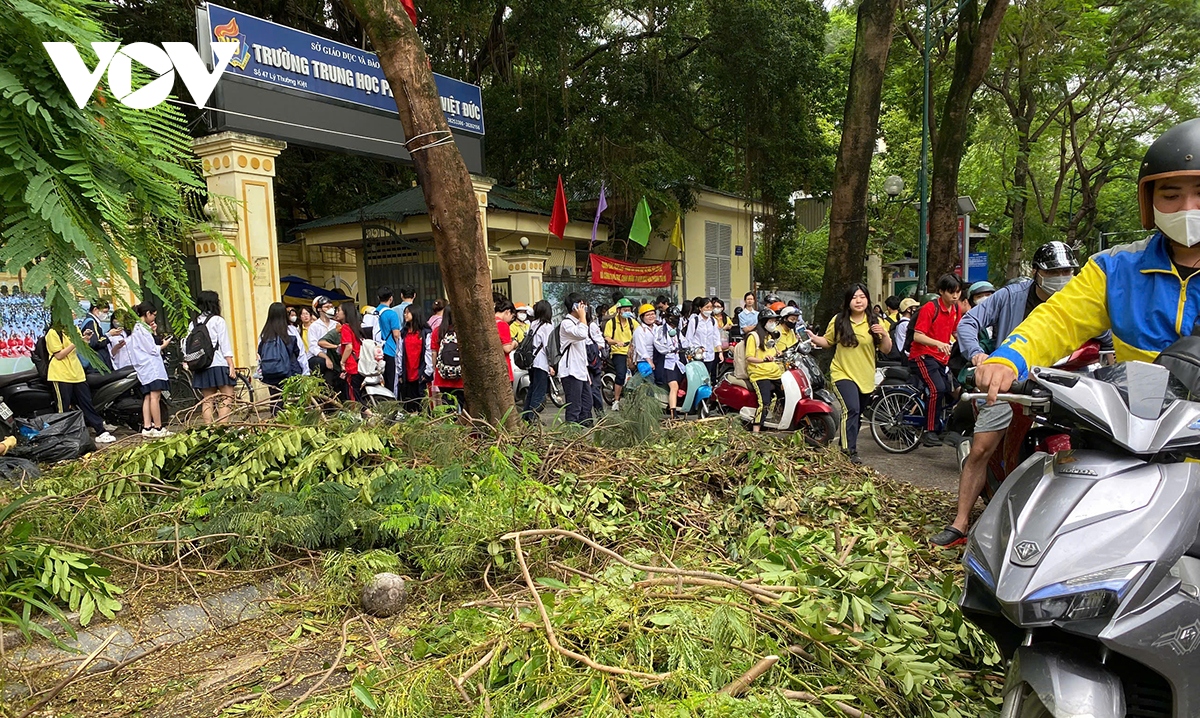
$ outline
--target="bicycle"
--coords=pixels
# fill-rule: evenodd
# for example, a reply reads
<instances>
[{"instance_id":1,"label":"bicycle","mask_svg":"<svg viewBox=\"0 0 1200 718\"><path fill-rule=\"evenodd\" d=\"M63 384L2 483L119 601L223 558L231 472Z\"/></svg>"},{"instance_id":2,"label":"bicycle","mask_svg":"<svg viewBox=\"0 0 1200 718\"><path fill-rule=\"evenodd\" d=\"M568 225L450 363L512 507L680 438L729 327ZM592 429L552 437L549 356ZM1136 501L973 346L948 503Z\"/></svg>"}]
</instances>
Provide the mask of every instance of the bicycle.
<instances>
[{"instance_id":1,"label":"bicycle","mask_svg":"<svg viewBox=\"0 0 1200 718\"><path fill-rule=\"evenodd\" d=\"M897 384L886 384L879 387L871 404L869 421L873 440L880 448L889 453L898 454L908 453L920 446L922 436L925 430L928 393L924 388L919 389L910 383ZM935 426L944 428L949 425L955 409L955 403L948 403L940 409L935 420Z\"/></svg>"},{"instance_id":2,"label":"bicycle","mask_svg":"<svg viewBox=\"0 0 1200 718\"><path fill-rule=\"evenodd\" d=\"M233 406L228 417L234 421L244 421L258 418L258 407L256 403L251 370L247 367L235 367L236 375L234 389ZM192 411L196 411L203 399L202 391L192 386L193 374L184 363L179 363L170 380L173 412L177 414L184 408L183 404Z\"/></svg>"}]
</instances>

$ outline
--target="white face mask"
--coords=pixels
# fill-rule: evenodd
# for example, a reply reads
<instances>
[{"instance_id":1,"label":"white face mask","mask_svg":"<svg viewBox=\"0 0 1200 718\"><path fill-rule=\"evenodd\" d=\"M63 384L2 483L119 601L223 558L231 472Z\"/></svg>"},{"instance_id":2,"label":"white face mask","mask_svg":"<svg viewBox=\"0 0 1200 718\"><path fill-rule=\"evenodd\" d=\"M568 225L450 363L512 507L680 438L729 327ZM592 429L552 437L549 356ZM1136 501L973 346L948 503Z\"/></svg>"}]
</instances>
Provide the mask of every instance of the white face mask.
<instances>
[{"instance_id":1,"label":"white face mask","mask_svg":"<svg viewBox=\"0 0 1200 718\"><path fill-rule=\"evenodd\" d=\"M1038 286L1046 292L1051 295L1063 289L1073 277L1069 275L1060 277L1043 276L1039 276L1038 281Z\"/></svg>"},{"instance_id":2,"label":"white face mask","mask_svg":"<svg viewBox=\"0 0 1200 718\"><path fill-rule=\"evenodd\" d=\"M1187 247L1191 247L1200 244L1200 210L1187 210L1171 213L1164 213L1155 208L1154 213L1155 225L1168 237L1175 242Z\"/></svg>"},{"instance_id":3,"label":"white face mask","mask_svg":"<svg viewBox=\"0 0 1200 718\"><path fill-rule=\"evenodd\" d=\"M707 319L711 317L712 316L712 312L713 311L710 310L706 311L702 311L702 316Z\"/></svg>"}]
</instances>

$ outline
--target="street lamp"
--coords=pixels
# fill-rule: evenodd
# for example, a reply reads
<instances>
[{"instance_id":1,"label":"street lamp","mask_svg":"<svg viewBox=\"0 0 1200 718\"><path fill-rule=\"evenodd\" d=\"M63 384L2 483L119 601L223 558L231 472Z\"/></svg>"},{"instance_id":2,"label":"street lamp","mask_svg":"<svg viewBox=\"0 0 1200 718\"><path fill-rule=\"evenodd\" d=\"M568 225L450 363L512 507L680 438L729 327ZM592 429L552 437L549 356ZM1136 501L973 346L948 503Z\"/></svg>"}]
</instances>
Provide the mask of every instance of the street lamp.
<instances>
[{"instance_id":1,"label":"street lamp","mask_svg":"<svg viewBox=\"0 0 1200 718\"><path fill-rule=\"evenodd\" d=\"M883 186L885 193L893 200L899 196L904 191L904 182L903 178L897 175L892 175L885 179Z\"/></svg>"}]
</instances>

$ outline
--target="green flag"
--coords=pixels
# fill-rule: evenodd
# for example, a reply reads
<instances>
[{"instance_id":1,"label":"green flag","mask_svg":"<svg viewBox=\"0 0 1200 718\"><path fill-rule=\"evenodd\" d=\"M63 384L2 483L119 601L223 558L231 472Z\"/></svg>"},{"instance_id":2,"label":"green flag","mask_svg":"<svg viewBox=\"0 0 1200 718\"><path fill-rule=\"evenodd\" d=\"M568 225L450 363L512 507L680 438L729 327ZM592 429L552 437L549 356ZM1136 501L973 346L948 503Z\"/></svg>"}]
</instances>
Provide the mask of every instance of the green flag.
<instances>
[{"instance_id":1,"label":"green flag","mask_svg":"<svg viewBox=\"0 0 1200 718\"><path fill-rule=\"evenodd\" d=\"M650 210L646 200L643 196L636 212L634 221L630 230L629 239L634 242L642 246L646 246L651 232L650 215Z\"/></svg>"}]
</instances>

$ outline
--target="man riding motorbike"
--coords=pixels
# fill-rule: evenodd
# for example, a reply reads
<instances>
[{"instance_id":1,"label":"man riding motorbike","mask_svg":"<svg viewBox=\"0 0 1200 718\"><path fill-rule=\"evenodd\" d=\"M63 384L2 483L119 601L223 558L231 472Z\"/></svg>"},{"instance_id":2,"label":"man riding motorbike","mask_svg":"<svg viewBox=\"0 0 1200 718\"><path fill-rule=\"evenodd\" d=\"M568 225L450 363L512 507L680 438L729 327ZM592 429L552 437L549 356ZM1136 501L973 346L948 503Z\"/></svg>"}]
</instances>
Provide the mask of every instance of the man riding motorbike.
<instances>
[{"instance_id":1,"label":"man riding motorbike","mask_svg":"<svg viewBox=\"0 0 1200 718\"><path fill-rule=\"evenodd\" d=\"M1009 390L1014 382L1027 376L1031 366L1047 366L1073 350L1089 338L1111 329L1117 361L1153 361L1157 355L1180 337L1194 333L1200 313L1200 282L1189 282L1200 269L1200 119L1193 119L1169 129L1150 146L1140 167L1138 197L1142 224L1146 230L1158 230L1146 240L1109 249L1094 255L1071 282L1034 310L975 372L976 386L988 392L988 404L994 404L998 394Z\"/></svg>"},{"instance_id":2,"label":"man riding motorbike","mask_svg":"<svg viewBox=\"0 0 1200 718\"><path fill-rule=\"evenodd\" d=\"M1070 282L1075 271L1079 266L1071 249L1064 242L1050 241L1038 248L1033 259L1034 279L1020 279L991 294L986 301L976 304L963 318L958 326L958 339L961 353L972 366L978 366L990 357L981 340L989 331L992 337L1006 337L1033 311ZM982 407L977 416L969 455L963 467L959 485L957 514L953 522L929 540L936 546L951 547L965 544L971 509L985 487L987 462L1002 442L1013 415L1011 404L999 403ZM994 288L988 283L977 283L971 287L973 299Z\"/></svg>"}]
</instances>

